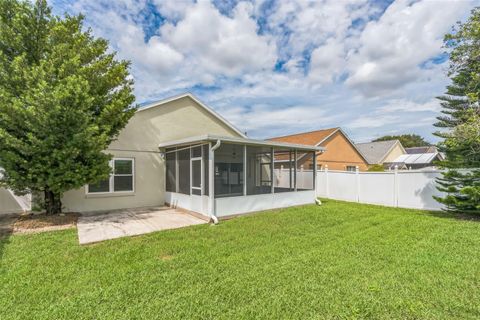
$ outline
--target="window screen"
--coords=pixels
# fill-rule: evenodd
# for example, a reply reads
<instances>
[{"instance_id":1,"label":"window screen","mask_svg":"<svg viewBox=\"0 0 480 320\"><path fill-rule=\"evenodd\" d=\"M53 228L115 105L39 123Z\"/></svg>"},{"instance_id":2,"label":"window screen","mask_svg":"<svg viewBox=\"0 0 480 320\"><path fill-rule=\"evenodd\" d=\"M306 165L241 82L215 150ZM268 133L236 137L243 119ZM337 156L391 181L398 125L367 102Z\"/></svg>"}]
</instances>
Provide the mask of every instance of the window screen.
<instances>
[{"instance_id":1,"label":"window screen","mask_svg":"<svg viewBox=\"0 0 480 320\"><path fill-rule=\"evenodd\" d=\"M176 152L174 151L172 152L166 153L166 191L171 192L176 192Z\"/></svg>"},{"instance_id":2,"label":"window screen","mask_svg":"<svg viewBox=\"0 0 480 320\"><path fill-rule=\"evenodd\" d=\"M268 147L257 147L247 146L247 194L250 195L270 193L272 192L272 153L272 149Z\"/></svg>"},{"instance_id":3,"label":"window screen","mask_svg":"<svg viewBox=\"0 0 480 320\"><path fill-rule=\"evenodd\" d=\"M294 155L294 150L287 149L285 150L278 150L276 149L274 153L275 164L274 185L274 193L287 192L294 191L295 187L295 178Z\"/></svg>"},{"instance_id":4,"label":"window screen","mask_svg":"<svg viewBox=\"0 0 480 320\"><path fill-rule=\"evenodd\" d=\"M104 180L103 180L95 184L90 184L88 187L88 192L91 193L109 192L109 186L110 180L108 179Z\"/></svg>"},{"instance_id":5,"label":"window screen","mask_svg":"<svg viewBox=\"0 0 480 320\"><path fill-rule=\"evenodd\" d=\"M309 165L314 162L314 152L303 152L301 153L297 153L297 160L296 181L297 191L304 190L312 190L313 188L314 179L313 175L315 170L309 169Z\"/></svg>"},{"instance_id":6,"label":"window screen","mask_svg":"<svg viewBox=\"0 0 480 320\"><path fill-rule=\"evenodd\" d=\"M222 144L215 152L214 176L215 180L215 196L217 197L238 196L243 195L243 171L244 163L243 146L241 145L227 144Z\"/></svg>"},{"instance_id":7,"label":"window screen","mask_svg":"<svg viewBox=\"0 0 480 320\"><path fill-rule=\"evenodd\" d=\"M178 163L178 193L190 194L190 147L182 150L177 151Z\"/></svg>"}]
</instances>

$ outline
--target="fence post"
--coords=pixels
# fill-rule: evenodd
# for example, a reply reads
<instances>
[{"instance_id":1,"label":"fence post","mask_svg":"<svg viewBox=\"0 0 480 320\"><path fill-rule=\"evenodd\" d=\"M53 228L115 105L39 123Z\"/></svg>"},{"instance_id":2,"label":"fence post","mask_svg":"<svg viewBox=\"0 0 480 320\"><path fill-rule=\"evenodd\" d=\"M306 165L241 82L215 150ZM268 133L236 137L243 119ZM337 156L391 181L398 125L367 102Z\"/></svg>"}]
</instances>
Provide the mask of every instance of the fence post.
<instances>
[{"instance_id":1,"label":"fence post","mask_svg":"<svg viewBox=\"0 0 480 320\"><path fill-rule=\"evenodd\" d=\"M359 166L356 166L355 170L356 180L356 201L359 202L360 202L360 179L359 170Z\"/></svg>"},{"instance_id":2,"label":"fence post","mask_svg":"<svg viewBox=\"0 0 480 320\"><path fill-rule=\"evenodd\" d=\"M325 189L326 197L329 198L329 184L328 165L325 165L325 181L326 185Z\"/></svg>"},{"instance_id":3,"label":"fence post","mask_svg":"<svg viewBox=\"0 0 480 320\"><path fill-rule=\"evenodd\" d=\"M398 186L398 165L395 165L394 168L394 207L398 207L398 191L399 193Z\"/></svg>"}]
</instances>

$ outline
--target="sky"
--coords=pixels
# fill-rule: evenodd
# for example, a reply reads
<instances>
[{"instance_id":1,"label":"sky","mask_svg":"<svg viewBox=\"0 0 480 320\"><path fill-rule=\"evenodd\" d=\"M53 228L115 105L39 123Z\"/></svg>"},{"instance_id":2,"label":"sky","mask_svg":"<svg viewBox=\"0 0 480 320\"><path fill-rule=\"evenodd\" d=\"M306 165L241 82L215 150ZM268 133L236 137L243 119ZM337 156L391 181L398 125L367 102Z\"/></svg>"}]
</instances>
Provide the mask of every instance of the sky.
<instances>
[{"instance_id":1,"label":"sky","mask_svg":"<svg viewBox=\"0 0 480 320\"><path fill-rule=\"evenodd\" d=\"M291 0L214 1L124 0L50 0L50 4L57 15L81 13L85 15L85 27L90 28L95 36L106 38L119 59L131 60L131 73L134 79L137 104L143 104L190 91L252 138L265 138L340 126L356 142L365 142L380 136L409 133L420 134L431 142L436 142L433 124L441 109L436 97L442 94L449 82L446 72L448 67L448 54L443 46L443 37L457 21L465 21L473 7L480 5L480 0L467 1L427 0L411 1L321 0L312 2Z\"/></svg>"}]
</instances>

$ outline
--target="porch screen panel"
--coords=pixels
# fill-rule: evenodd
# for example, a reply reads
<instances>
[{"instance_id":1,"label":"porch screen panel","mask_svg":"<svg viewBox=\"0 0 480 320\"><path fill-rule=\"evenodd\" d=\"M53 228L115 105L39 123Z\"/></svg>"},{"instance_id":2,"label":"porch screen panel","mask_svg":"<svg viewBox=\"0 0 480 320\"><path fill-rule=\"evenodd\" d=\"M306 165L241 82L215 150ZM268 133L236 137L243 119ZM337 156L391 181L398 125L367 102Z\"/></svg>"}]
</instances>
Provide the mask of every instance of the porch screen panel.
<instances>
[{"instance_id":1,"label":"porch screen panel","mask_svg":"<svg viewBox=\"0 0 480 320\"><path fill-rule=\"evenodd\" d=\"M297 151L297 164L296 177L297 191L306 190L314 190L314 170L309 168L313 168L314 158L314 152L303 152Z\"/></svg>"},{"instance_id":2,"label":"porch screen panel","mask_svg":"<svg viewBox=\"0 0 480 320\"><path fill-rule=\"evenodd\" d=\"M289 192L294 191L295 188L294 183L295 183L294 176L295 172L294 167L294 150L290 149L280 150L275 149L274 156L275 163L274 174L274 193Z\"/></svg>"},{"instance_id":3,"label":"porch screen panel","mask_svg":"<svg viewBox=\"0 0 480 320\"><path fill-rule=\"evenodd\" d=\"M176 192L176 152L174 151L172 152L166 153L166 191L171 192ZM169 151L173 151L171 150L167 150L167 152Z\"/></svg>"},{"instance_id":4,"label":"porch screen panel","mask_svg":"<svg viewBox=\"0 0 480 320\"><path fill-rule=\"evenodd\" d=\"M190 194L190 148L185 149L177 151L178 171L178 193L186 194Z\"/></svg>"},{"instance_id":5,"label":"porch screen panel","mask_svg":"<svg viewBox=\"0 0 480 320\"><path fill-rule=\"evenodd\" d=\"M214 180L215 186L214 191L216 197L243 196L243 170L244 164L243 145L227 144L223 143L215 152L214 162Z\"/></svg>"},{"instance_id":6,"label":"porch screen panel","mask_svg":"<svg viewBox=\"0 0 480 320\"><path fill-rule=\"evenodd\" d=\"M247 182L247 195L266 194L272 192L272 177L271 175L272 155L270 147L263 147L247 146Z\"/></svg>"}]
</instances>

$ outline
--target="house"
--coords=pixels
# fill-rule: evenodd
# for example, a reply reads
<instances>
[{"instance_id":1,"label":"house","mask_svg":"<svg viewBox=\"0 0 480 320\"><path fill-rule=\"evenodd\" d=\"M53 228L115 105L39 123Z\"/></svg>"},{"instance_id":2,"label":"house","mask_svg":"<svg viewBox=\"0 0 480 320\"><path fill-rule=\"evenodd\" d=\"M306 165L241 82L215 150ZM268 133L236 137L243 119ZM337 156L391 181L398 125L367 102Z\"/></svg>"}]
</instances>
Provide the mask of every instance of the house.
<instances>
[{"instance_id":1,"label":"house","mask_svg":"<svg viewBox=\"0 0 480 320\"><path fill-rule=\"evenodd\" d=\"M191 94L187 93L151 104L138 110L106 152L113 155L111 162L112 173L109 179L74 190L65 193L62 202L66 211L98 211L131 208L160 206L168 204L195 212L207 218L214 219L255 211L311 203L315 202L315 172L310 172L308 177L304 177L305 173L301 173L295 157L289 163L291 169L287 175L282 175L282 181L276 179L275 164L275 157L300 153L305 154L306 159L314 158L314 154L323 151L322 147L301 144L249 139L239 130L221 116Z\"/></svg>"},{"instance_id":2,"label":"house","mask_svg":"<svg viewBox=\"0 0 480 320\"><path fill-rule=\"evenodd\" d=\"M434 153L438 152L438 150L436 146L422 146L420 147L415 147L405 148L405 151L409 154L419 154L430 153Z\"/></svg>"},{"instance_id":3,"label":"house","mask_svg":"<svg viewBox=\"0 0 480 320\"><path fill-rule=\"evenodd\" d=\"M407 154L401 155L394 160L393 162L388 164L389 169L393 169L396 165L398 169L436 169L436 161L441 161L445 159L444 155L438 151L438 149L434 146L426 146L420 147L405 148Z\"/></svg>"},{"instance_id":4,"label":"house","mask_svg":"<svg viewBox=\"0 0 480 320\"><path fill-rule=\"evenodd\" d=\"M285 136L270 138L270 141L293 143L322 147L326 149L325 152L317 153L317 168L322 169L328 166L329 170L355 171L357 166L361 172L368 169L368 163L366 159L342 129L338 128L332 128L301 133ZM300 158L299 160L305 169L313 169L313 162ZM277 165L282 163L278 160Z\"/></svg>"},{"instance_id":5,"label":"house","mask_svg":"<svg viewBox=\"0 0 480 320\"><path fill-rule=\"evenodd\" d=\"M382 165L394 162L399 156L406 154L406 152L399 140L390 140L386 141L382 141L363 143L357 143L356 146L359 151L363 154L369 165Z\"/></svg>"}]
</instances>

